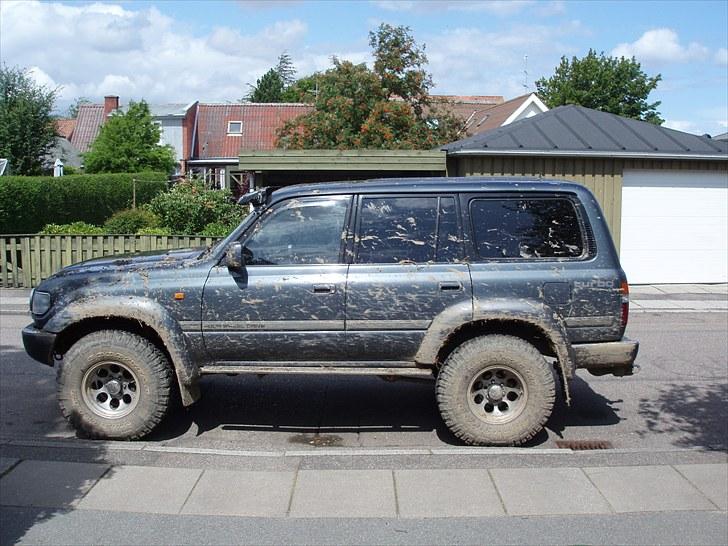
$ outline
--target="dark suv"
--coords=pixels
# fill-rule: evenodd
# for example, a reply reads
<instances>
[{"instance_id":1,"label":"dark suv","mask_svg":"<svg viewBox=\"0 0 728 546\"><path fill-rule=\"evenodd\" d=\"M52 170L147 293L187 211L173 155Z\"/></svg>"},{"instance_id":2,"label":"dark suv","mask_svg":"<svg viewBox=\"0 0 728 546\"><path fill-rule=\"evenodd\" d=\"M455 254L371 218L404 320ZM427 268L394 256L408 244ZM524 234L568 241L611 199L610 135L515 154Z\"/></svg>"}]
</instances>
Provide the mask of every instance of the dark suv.
<instances>
[{"instance_id":1,"label":"dark suv","mask_svg":"<svg viewBox=\"0 0 728 546\"><path fill-rule=\"evenodd\" d=\"M264 190L243 197L255 209L233 233L212 248L93 260L67 268L40 284L31 297L32 324L22 331L26 350L36 361L57 366L60 408L74 426L97 438L139 438L150 432L164 417L177 386L183 403L190 406L199 396L198 379L203 374L279 373L434 377L437 402L446 425L466 443L502 445L523 443L540 431L553 409L557 377L569 402L569 381L580 367L595 374L632 375L638 344L623 338L628 316L628 286L600 208L591 192L576 184L520 179L443 178L386 180L294 186L272 192Z\"/></svg>"}]
</instances>

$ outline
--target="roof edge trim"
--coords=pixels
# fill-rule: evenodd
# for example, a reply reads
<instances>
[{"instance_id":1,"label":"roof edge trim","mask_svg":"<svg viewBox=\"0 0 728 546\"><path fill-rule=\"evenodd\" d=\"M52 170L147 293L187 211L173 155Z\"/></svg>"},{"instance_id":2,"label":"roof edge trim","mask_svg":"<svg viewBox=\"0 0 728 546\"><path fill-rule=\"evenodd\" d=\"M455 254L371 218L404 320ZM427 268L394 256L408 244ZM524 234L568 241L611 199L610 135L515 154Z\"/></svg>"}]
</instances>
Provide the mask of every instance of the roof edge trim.
<instances>
[{"instance_id":1,"label":"roof edge trim","mask_svg":"<svg viewBox=\"0 0 728 546\"><path fill-rule=\"evenodd\" d=\"M520 150L469 150L447 151L448 157L455 156L472 156L485 155L494 156L503 155L526 156L549 156L572 157L609 158L623 158L638 159L642 158L653 159L682 159L705 160L719 160L728 161L728 153L722 154L661 153L637 152L627 152L572 151L564 150L542 151Z\"/></svg>"}]
</instances>

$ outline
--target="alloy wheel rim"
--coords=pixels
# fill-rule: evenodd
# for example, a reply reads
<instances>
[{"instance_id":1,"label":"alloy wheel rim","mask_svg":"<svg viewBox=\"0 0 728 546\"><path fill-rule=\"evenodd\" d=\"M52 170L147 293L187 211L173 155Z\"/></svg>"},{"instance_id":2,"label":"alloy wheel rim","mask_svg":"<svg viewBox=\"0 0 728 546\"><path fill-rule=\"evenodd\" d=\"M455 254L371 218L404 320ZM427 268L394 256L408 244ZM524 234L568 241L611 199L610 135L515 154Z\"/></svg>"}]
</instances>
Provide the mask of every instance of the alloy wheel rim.
<instances>
[{"instance_id":1,"label":"alloy wheel rim","mask_svg":"<svg viewBox=\"0 0 728 546\"><path fill-rule=\"evenodd\" d=\"M505 424L517 418L523 411L527 405L528 393L525 382L520 374L509 366L501 365L494 365L482 369L475 374L470 382L468 389L468 405L475 416L489 424Z\"/></svg>"},{"instance_id":2,"label":"alloy wheel rim","mask_svg":"<svg viewBox=\"0 0 728 546\"><path fill-rule=\"evenodd\" d=\"M99 416L110 419L119 419L131 413L137 405L139 398L139 383L133 371L123 364L113 361L106 361L95 364L87 370L82 381L82 393L84 402L91 411Z\"/></svg>"}]
</instances>

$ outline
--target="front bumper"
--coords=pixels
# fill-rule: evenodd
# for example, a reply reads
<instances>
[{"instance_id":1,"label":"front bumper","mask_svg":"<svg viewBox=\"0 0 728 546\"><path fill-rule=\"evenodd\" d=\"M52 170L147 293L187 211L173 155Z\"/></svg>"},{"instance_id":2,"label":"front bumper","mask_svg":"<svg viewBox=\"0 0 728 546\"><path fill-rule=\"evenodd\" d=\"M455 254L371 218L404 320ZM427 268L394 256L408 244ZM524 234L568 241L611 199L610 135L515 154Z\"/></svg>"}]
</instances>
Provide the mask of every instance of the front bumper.
<instances>
[{"instance_id":1,"label":"front bumper","mask_svg":"<svg viewBox=\"0 0 728 546\"><path fill-rule=\"evenodd\" d=\"M626 376L635 374L635 367L634 363L639 349L639 342L623 338L621 341L572 345L574 351L576 367L587 370L594 375L602 375L611 374L617 376Z\"/></svg>"},{"instance_id":2,"label":"front bumper","mask_svg":"<svg viewBox=\"0 0 728 546\"><path fill-rule=\"evenodd\" d=\"M28 325L22 331L22 338L24 347L28 355L32 358L46 365L53 366L53 350L56 338L56 334L47 332L39 329L32 325Z\"/></svg>"}]
</instances>

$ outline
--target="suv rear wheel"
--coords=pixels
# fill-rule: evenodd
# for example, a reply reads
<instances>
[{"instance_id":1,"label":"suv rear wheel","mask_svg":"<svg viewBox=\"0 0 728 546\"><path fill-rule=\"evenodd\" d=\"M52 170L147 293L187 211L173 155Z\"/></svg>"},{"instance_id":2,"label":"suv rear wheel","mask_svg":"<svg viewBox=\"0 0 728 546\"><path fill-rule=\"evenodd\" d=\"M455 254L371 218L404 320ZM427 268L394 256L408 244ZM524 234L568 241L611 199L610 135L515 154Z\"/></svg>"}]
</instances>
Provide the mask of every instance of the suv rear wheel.
<instances>
[{"instance_id":1,"label":"suv rear wheel","mask_svg":"<svg viewBox=\"0 0 728 546\"><path fill-rule=\"evenodd\" d=\"M453 433L468 444L487 445L516 445L526 442L540 431L551 414L555 398L555 383L553 374L547 362L534 346L519 338L501 335L488 335L466 341L450 354L438 375L436 392L439 409L444 421Z\"/></svg>"},{"instance_id":2,"label":"suv rear wheel","mask_svg":"<svg viewBox=\"0 0 728 546\"><path fill-rule=\"evenodd\" d=\"M58 398L63 413L73 426L81 430L89 437L104 439L137 439L151 432L165 416L169 405L172 388L172 370L164 354L153 344L145 338L124 331L104 330L87 335L74 344L66 354L58 369L57 380Z\"/></svg>"}]
</instances>

